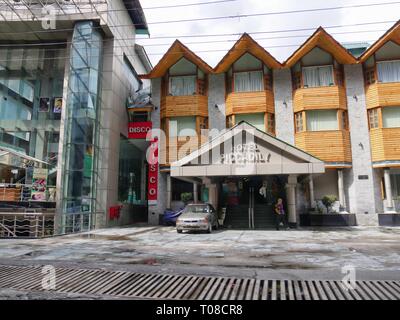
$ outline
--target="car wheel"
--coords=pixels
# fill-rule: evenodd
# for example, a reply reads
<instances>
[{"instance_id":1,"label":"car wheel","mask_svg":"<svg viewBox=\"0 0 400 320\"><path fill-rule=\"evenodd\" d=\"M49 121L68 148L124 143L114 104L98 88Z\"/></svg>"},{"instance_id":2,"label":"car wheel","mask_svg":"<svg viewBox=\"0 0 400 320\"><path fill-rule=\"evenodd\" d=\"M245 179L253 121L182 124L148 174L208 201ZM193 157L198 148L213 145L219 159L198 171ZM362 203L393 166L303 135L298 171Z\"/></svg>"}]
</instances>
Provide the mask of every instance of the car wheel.
<instances>
[{"instance_id":1,"label":"car wheel","mask_svg":"<svg viewBox=\"0 0 400 320\"><path fill-rule=\"evenodd\" d=\"M218 220L217 220L214 226L214 230L218 230L219 226Z\"/></svg>"},{"instance_id":2,"label":"car wheel","mask_svg":"<svg viewBox=\"0 0 400 320\"><path fill-rule=\"evenodd\" d=\"M212 224L210 223L208 227L207 233L210 233L208 234L212 233Z\"/></svg>"},{"instance_id":3,"label":"car wheel","mask_svg":"<svg viewBox=\"0 0 400 320\"><path fill-rule=\"evenodd\" d=\"M178 230L177 228L177 233L182 233L182 230Z\"/></svg>"}]
</instances>

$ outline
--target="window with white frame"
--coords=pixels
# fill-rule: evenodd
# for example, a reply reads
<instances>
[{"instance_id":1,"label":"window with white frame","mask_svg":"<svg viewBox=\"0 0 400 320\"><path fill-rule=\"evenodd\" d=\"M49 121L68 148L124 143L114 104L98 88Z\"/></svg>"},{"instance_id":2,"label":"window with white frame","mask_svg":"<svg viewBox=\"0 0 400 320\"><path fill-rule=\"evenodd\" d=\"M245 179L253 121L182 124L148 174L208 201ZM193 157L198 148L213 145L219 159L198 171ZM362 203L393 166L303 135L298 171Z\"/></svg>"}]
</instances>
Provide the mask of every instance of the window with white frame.
<instances>
[{"instance_id":1,"label":"window with white frame","mask_svg":"<svg viewBox=\"0 0 400 320\"><path fill-rule=\"evenodd\" d=\"M197 77L198 76L195 75L191 76L174 76L170 77L169 82L169 89L170 87L169 93L174 96L187 96L196 94L196 83Z\"/></svg>"},{"instance_id":2,"label":"window with white frame","mask_svg":"<svg viewBox=\"0 0 400 320\"><path fill-rule=\"evenodd\" d=\"M396 60L394 61L385 61L377 62L378 81L383 83L400 82L400 60Z\"/></svg>"},{"instance_id":3,"label":"window with white frame","mask_svg":"<svg viewBox=\"0 0 400 320\"><path fill-rule=\"evenodd\" d=\"M306 112L307 126L307 131L325 131L338 130L337 110L314 110Z\"/></svg>"},{"instance_id":4,"label":"window with white frame","mask_svg":"<svg viewBox=\"0 0 400 320\"><path fill-rule=\"evenodd\" d=\"M263 72L264 71L253 71L249 72L238 72L234 73L234 92L251 92L264 91Z\"/></svg>"},{"instance_id":5,"label":"window with white frame","mask_svg":"<svg viewBox=\"0 0 400 320\"><path fill-rule=\"evenodd\" d=\"M369 124L370 129L374 129L379 127L378 109L374 108L376 109L372 109L368 110L368 114Z\"/></svg>"},{"instance_id":6,"label":"window with white frame","mask_svg":"<svg viewBox=\"0 0 400 320\"><path fill-rule=\"evenodd\" d=\"M400 127L400 105L399 107L395 106L397 107L386 107L382 108L382 115L383 127L386 128L396 128Z\"/></svg>"},{"instance_id":7,"label":"window with white frame","mask_svg":"<svg viewBox=\"0 0 400 320\"><path fill-rule=\"evenodd\" d=\"M302 69L303 77L303 81L304 87L313 87L334 86L334 77L333 66L330 65L328 66L303 67Z\"/></svg>"},{"instance_id":8,"label":"window with white frame","mask_svg":"<svg viewBox=\"0 0 400 320\"><path fill-rule=\"evenodd\" d=\"M300 132L304 131L303 120L303 112L299 112L295 114L295 128L296 132Z\"/></svg>"}]
</instances>

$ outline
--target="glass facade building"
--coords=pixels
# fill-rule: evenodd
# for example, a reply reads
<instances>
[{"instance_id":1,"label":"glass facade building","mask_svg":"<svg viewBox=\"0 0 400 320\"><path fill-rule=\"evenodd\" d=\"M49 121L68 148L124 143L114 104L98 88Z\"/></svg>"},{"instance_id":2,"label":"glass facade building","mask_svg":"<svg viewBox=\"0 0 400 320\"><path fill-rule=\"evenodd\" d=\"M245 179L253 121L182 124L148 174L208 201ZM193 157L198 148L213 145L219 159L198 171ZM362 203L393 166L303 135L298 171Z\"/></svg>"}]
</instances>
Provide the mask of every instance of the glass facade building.
<instances>
[{"instance_id":1,"label":"glass facade building","mask_svg":"<svg viewBox=\"0 0 400 320\"><path fill-rule=\"evenodd\" d=\"M65 158L63 206L64 219L68 219L72 216L78 214L77 223L82 224L81 218L85 220L84 224L89 223L90 219L86 219L81 214L91 214L96 212L96 188L97 172L96 159L98 152L98 130L99 100L102 48L102 38L100 34L95 28L93 22L80 22L75 25L71 47L70 72L68 89L64 152Z\"/></svg>"}]
</instances>

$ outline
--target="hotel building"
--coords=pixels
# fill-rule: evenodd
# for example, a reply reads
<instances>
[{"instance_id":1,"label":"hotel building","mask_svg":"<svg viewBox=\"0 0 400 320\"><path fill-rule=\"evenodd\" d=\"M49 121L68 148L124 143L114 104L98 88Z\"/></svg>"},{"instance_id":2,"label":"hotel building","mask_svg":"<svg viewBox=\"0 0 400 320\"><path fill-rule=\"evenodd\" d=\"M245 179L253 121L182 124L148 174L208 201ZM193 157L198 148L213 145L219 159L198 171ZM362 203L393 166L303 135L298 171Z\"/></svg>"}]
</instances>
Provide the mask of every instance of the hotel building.
<instances>
[{"instance_id":1,"label":"hotel building","mask_svg":"<svg viewBox=\"0 0 400 320\"><path fill-rule=\"evenodd\" d=\"M140 77L151 80L153 110L150 117L154 128L161 128L166 135L159 138L158 189L157 197L148 204L148 223L157 224L165 210L179 210L189 201L209 202L225 213L225 225L242 228L266 228L272 225L274 203L279 196L284 199L290 225L400 225L400 24L398 23L371 46L352 44L347 47L339 43L321 27L283 63L279 62L247 34L243 35L215 68L211 67L177 39L150 73Z\"/></svg>"}]
</instances>

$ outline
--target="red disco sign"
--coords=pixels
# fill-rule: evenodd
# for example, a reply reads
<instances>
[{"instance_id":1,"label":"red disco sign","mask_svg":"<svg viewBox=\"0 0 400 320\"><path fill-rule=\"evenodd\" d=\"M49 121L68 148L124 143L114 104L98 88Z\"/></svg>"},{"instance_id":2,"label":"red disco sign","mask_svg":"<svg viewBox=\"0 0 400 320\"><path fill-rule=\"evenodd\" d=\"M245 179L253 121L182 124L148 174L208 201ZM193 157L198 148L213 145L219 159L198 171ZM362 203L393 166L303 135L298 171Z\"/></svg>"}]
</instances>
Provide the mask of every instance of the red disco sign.
<instances>
[{"instance_id":1,"label":"red disco sign","mask_svg":"<svg viewBox=\"0 0 400 320\"><path fill-rule=\"evenodd\" d=\"M152 122L148 121L149 122L133 122L129 123L128 128L128 138L131 139L146 139L146 136L148 132L152 129Z\"/></svg>"},{"instance_id":2,"label":"red disco sign","mask_svg":"<svg viewBox=\"0 0 400 320\"><path fill-rule=\"evenodd\" d=\"M149 153L150 155L149 160L148 181L148 201L154 202L157 201L158 189L158 142L159 141L155 140L151 142L150 147Z\"/></svg>"}]
</instances>

